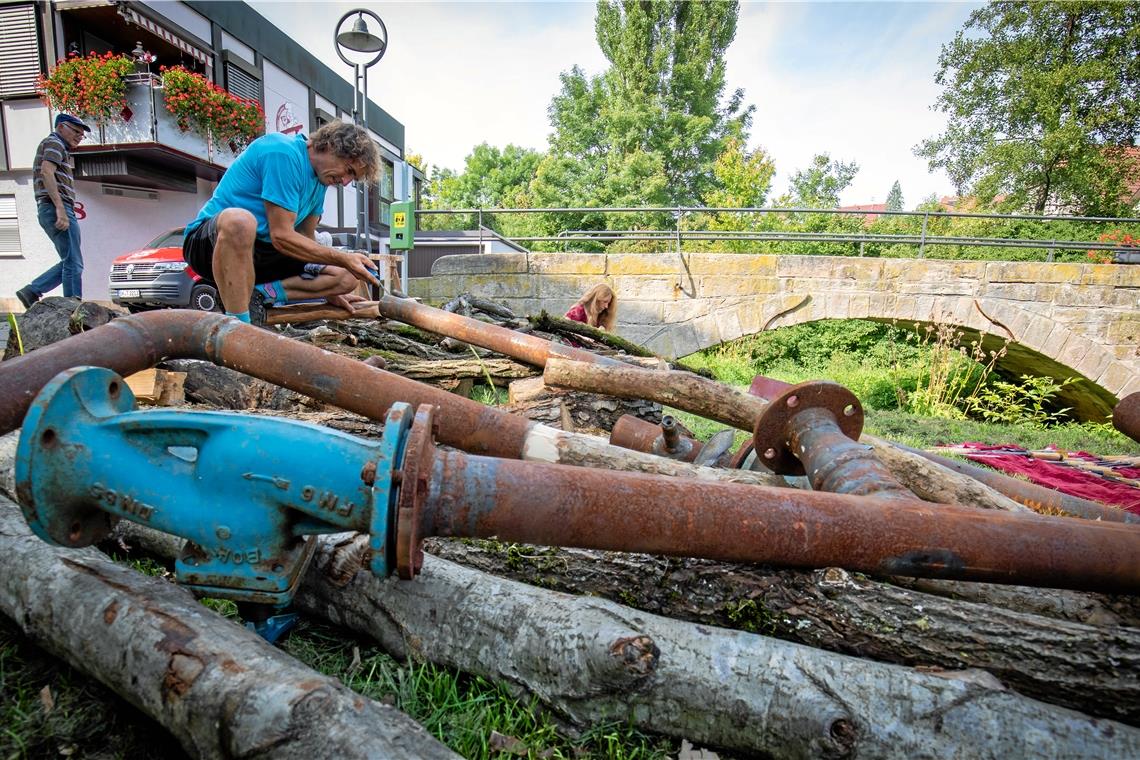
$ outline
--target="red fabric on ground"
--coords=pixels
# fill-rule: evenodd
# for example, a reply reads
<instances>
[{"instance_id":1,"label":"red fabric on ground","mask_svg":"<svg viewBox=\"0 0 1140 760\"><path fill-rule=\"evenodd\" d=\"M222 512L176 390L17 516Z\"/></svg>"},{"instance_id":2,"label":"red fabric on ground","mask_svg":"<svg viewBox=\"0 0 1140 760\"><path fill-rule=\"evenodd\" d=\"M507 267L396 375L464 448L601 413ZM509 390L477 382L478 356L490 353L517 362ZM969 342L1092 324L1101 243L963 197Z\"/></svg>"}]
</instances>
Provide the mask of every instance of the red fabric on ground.
<instances>
[{"instance_id":1,"label":"red fabric on ground","mask_svg":"<svg viewBox=\"0 0 1140 760\"><path fill-rule=\"evenodd\" d=\"M1132 513L1140 514L1140 489L1127 484L1109 480L1092 473L1062 464L1011 453L1005 454L1001 451L1025 451L1015 446L989 446L981 444L967 443L967 447L978 449L980 453L966 455L970 460L1007 473L1017 473L1025 476L1032 482L1071 495L1121 507ZM1125 478L1135 479L1140 478L1140 468L1114 468L1114 472ZM1097 457L1084 452L1074 452L1066 455L1098 463Z\"/></svg>"}]
</instances>

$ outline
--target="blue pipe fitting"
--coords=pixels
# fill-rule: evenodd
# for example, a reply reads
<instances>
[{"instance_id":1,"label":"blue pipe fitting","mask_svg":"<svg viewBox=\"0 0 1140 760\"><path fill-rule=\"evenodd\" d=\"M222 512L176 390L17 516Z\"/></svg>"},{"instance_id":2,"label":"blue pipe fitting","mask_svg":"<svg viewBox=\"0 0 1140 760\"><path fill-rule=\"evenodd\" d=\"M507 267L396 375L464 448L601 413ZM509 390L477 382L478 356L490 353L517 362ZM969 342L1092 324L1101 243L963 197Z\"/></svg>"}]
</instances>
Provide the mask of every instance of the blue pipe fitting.
<instances>
[{"instance_id":1,"label":"blue pipe fitting","mask_svg":"<svg viewBox=\"0 0 1140 760\"><path fill-rule=\"evenodd\" d=\"M205 596L281 606L290 602L313 550L308 535L352 531L371 534L371 571L385 577L395 569L395 506L399 496L399 470L412 419L411 406L397 403L390 413L379 443L302 422L224 412L136 411L134 395L121 377L104 368L78 367L60 373L42 389L27 414L17 451L16 474L18 500L33 532L48 542L71 547L87 546L104 538L121 518L188 539L175 567L177 579Z\"/></svg>"}]
</instances>

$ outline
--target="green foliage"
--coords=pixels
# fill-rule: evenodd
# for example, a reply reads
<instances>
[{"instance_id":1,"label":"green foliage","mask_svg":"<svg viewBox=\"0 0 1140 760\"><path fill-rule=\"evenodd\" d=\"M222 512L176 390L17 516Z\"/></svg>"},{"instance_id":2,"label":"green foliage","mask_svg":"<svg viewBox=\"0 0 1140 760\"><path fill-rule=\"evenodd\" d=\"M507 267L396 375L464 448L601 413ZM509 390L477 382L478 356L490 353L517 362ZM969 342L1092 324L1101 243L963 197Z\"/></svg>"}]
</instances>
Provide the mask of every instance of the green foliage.
<instances>
[{"instance_id":1,"label":"green foliage","mask_svg":"<svg viewBox=\"0 0 1140 760\"><path fill-rule=\"evenodd\" d=\"M868 410L901 410L926 418L965 420L971 416L977 419L1042 426L1055 426L1066 420L1065 410L1056 408L1055 395L1071 381L1058 382L1050 378L1023 376L1019 383L997 377L994 367L1005 354L1005 346L986 349L976 340L964 341L962 332L952 326L939 323L909 327L858 320L829 320L767 331L701 351L685 359L689 367L710 371L719 381L746 388L757 374L792 383L824 379L840 382L854 392ZM718 429L713 423L674 412L683 423L705 439Z\"/></svg>"},{"instance_id":2,"label":"green foliage","mask_svg":"<svg viewBox=\"0 0 1140 760\"><path fill-rule=\"evenodd\" d=\"M827 152L814 155L811 163L807 168L796 171L789 180L789 193L780 199L778 205L803 208L815 208L830 209L838 207L840 194L850 185L858 171L859 167L855 162L845 163L831 159Z\"/></svg>"},{"instance_id":3,"label":"green foliage","mask_svg":"<svg viewBox=\"0 0 1140 760\"><path fill-rule=\"evenodd\" d=\"M1050 377L1024 375L1020 376L1020 383L1014 383L999 379L994 379L969 400L968 411L987 421L1008 424L1024 423L1043 427L1065 421L1067 409L1054 410L1051 404L1057 393L1073 381L1071 377L1059 382Z\"/></svg>"},{"instance_id":4,"label":"green foliage","mask_svg":"<svg viewBox=\"0 0 1140 760\"><path fill-rule=\"evenodd\" d=\"M1044 449L1052 445L1067 451L1087 450L1102 455L1136 455L1137 444L1118 432L1110 425L1098 423L1067 423L1047 428L1025 422L1013 424L997 423L966 419L960 420L933 418L922 418L900 410L870 410L866 412L865 432L893 441L920 448L942 445L954 445L969 441L977 441L997 444L1012 443L1030 450Z\"/></svg>"},{"instance_id":5,"label":"green foliage","mask_svg":"<svg viewBox=\"0 0 1140 760\"><path fill-rule=\"evenodd\" d=\"M538 169L532 189L538 206L695 206L719 187L713 165L732 137L744 141L753 109L744 107L741 90L724 99L725 75L724 53L735 36L738 2L694 3L671 0L638 3L632 0L600 0L597 7L596 28L598 43L611 66L601 75L589 77L577 66L561 75L562 91L553 98L549 111L553 128L550 151ZM624 227L661 226L667 219L622 219ZM604 229L584 216L564 225L577 229Z\"/></svg>"},{"instance_id":6,"label":"green foliage","mask_svg":"<svg viewBox=\"0 0 1140 760\"><path fill-rule=\"evenodd\" d=\"M992 3L973 12L961 31L942 48L936 81L945 88L935 107L950 116L945 133L922 143L915 151L929 160L931 168L944 168L961 191L970 190L986 203L1004 194L1003 207L1043 212L1051 205L1075 208L1088 215L1127 215L1126 179L1136 163L1116 147L1134 145L1140 123L1140 4L1110 2Z\"/></svg>"},{"instance_id":7,"label":"green foliage","mask_svg":"<svg viewBox=\"0 0 1140 760\"><path fill-rule=\"evenodd\" d=\"M176 760L186 757L168 734L112 692L35 646L5 617L0 614L0 756L8 760L54 757L154 760Z\"/></svg>"},{"instance_id":8,"label":"green foliage","mask_svg":"<svg viewBox=\"0 0 1140 760\"><path fill-rule=\"evenodd\" d=\"M348 638L335 629L302 620L296 633L285 640L283 649L311 667L338 678L355 691L367 697L395 705L463 757L477 759L503 756L488 744L493 730L519 740L527 747L527 756L561 759L587 757L620 760L663 760L677 748L667 739L649 737L621 722L595 726L575 739L564 734L548 714L542 711L535 697L523 702L513 697L508 686L426 663L398 663L373 644Z\"/></svg>"},{"instance_id":9,"label":"green foliage","mask_svg":"<svg viewBox=\"0 0 1140 760\"><path fill-rule=\"evenodd\" d=\"M888 211L904 211L904 201L900 183L896 180L893 184L887 196L885 204Z\"/></svg>"}]
</instances>

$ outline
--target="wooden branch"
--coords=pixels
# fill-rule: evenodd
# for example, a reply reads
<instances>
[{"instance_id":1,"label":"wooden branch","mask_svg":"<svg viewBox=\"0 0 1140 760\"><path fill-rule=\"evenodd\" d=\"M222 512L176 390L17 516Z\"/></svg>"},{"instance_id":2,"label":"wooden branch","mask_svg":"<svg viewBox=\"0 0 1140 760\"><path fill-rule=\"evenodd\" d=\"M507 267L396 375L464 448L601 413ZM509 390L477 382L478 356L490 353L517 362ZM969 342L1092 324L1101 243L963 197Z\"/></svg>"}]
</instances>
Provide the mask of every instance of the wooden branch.
<instances>
[{"instance_id":1,"label":"wooden branch","mask_svg":"<svg viewBox=\"0 0 1140 760\"><path fill-rule=\"evenodd\" d=\"M355 693L336 680L301 665L254 634L200 605L186 589L113 563L93 549L73 550L52 547L31 534L17 505L0 496L0 610L39 645L106 685L166 728L193 758L294 758L457 757L405 714Z\"/></svg>"},{"instance_id":2,"label":"wooden branch","mask_svg":"<svg viewBox=\"0 0 1140 760\"><path fill-rule=\"evenodd\" d=\"M482 379L488 374L499 384L506 385L509 380L537 376L539 370L529 365L522 364L506 358L487 358L476 361L474 358L418 361L399 357L387 363L386 370L420 381L433 382L443 379L473 378Z\"/></svg>"},{"instance_id":3,"label":"wooden branch","mask_svg":"<svg viewBox=\"0 0 1140 760\"><path fill-rule=\"evenodd\" d=\"M432 554L486 572L557 591L601 597L659 615L698 623L753 631L820 648L894 663L956 669L981 668L1027 696L1116 720L1140 723L1140 630L1106 622L1122 620L1113 608L1121 601L1133 624L1138 622L1130 599L1075 592L1061 594L1086 623L1037 613L1056 608L1056 591L1018 587L999 590L1001 604L961 601L856 576L836 568L813 572L625 553L508 545L490 541L463 541L432 538L426 547ZM958 593L968 595L994 588L986 584L956 583ZM1007 605L1035 608L1034 612L1007 609Z\"/></svg>"},{"instance_id":4,"label":"wooden branch","mask_svg":"<svg viewBox=\"0 0 1140 760\"><path fill-rule=\"evenodd\" d=\"M767 406L766 401L725 384L681 371L648 370L632 367L604 367L551 356L547 361L543 376L547 385L615 396L621 398L643 398L702 416L752 433L757 418Z\"/></svg>"},{"instance_id":5,"label":"wooden branch","mask_svg":"<svg viewBox=\"0 0 1140 760\"><path fill-rule=\"evenodd\" d=\"M589 325L549 314L544 310L537 316L527 317L534 328L547 332L569 333L584 336L615 349L623 351L633 356L644 357L656 357L654 353L615 334Z\"/></svg>"},{"instance_id":6,"label":"wooden branch","mask_svg":"<svg viewBox=\"0 0 1140 760\"><path fill-rule=\"evenodd\" d=\"M309 304L268 308L266 312L266 324L270 325L300 323L326 319L338 320L358 318L379 318L378 304L374 301L362 301L353 303L354 311L350 314L341 308L326 304Z\"/></svg>"}]
</instances>

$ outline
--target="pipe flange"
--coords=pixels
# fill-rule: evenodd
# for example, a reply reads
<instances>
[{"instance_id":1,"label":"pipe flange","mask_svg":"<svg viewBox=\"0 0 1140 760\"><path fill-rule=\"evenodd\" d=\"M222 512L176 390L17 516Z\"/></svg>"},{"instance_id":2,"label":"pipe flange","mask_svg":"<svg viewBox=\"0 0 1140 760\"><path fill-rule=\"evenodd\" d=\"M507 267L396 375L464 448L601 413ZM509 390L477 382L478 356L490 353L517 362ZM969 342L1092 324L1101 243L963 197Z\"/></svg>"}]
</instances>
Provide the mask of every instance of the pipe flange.
<instances>
[{"instance_id":1,"label":"pipe flange","mask_svg":"<svg viewBox=\"0 0 1140 760\"><path fill-rule=\"evenodd\" d=\"M863 428L864 412L859 399L846 387L830 381L809 381L788 387L769 401L769 405L758 419L754 430L753 445L759 459L771 470L782 475L805 475L804 466L790 448L793 418L806 409L821 408L831 412L843 434L857 441Z\"/></svg>"},{"instance_id":2,"label":"pipe flange","mask_svg":"<svg viewBox=\"0 0 1140 760\"><path fill-rule=\"evenodd\" d=\"M421 530L422 508L427 498L435 452L433 440L434 408L431 404L422 404L417 409L406 442L402 465L399 472L400 486L396 527L396 567L399 578L407 580L413 579L422 566L423 559Z\"/></svg>"}]
</instances>

